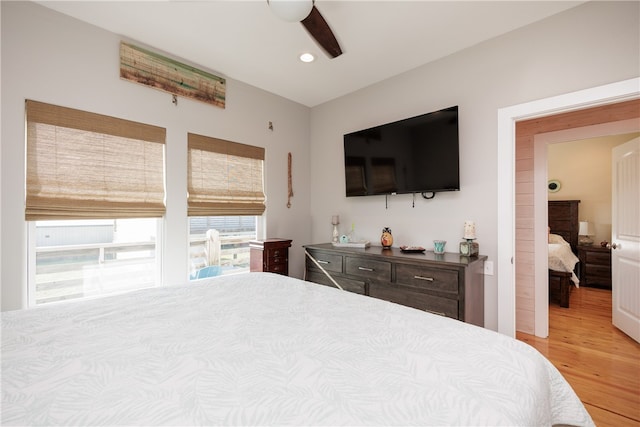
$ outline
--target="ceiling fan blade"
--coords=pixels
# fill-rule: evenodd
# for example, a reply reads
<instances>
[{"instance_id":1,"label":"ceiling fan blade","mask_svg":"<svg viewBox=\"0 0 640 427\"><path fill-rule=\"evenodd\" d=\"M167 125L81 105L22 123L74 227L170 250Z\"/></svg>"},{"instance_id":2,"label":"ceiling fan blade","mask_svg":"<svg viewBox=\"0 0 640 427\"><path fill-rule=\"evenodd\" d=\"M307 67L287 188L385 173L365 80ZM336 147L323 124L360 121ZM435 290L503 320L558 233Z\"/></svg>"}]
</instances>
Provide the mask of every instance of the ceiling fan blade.
<instances>
[{"instance_id":1,"label":"ceiling fan blade","mask_svg":"<svg viewBox=\"0 0 640 427\"><path fill-rule=\"evenodd\" d=\"M339 56L343 53L332 31L326 21L314 5L309 15L301 21L303 25L310 34L327 53L327 54L333 58Z\"/></svg>"}]
</instances>

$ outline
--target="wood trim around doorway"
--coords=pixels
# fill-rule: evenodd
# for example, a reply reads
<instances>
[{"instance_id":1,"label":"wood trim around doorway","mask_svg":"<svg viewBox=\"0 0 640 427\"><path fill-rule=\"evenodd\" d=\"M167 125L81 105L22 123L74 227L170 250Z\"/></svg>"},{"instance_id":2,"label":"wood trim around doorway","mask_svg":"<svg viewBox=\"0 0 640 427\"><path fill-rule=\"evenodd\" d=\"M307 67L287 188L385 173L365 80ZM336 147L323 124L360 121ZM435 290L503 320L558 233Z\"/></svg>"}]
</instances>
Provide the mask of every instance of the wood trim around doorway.
<instances>
[{"instance_id":1,"label":"wood trim around doorway","mask_svg":"<svg viewBox=\"0 0 640 427\"><path fill-rule=\"evenodd\" d=\"M516 331L532 334L535 332L535 257L534 242L535 206L534 199L534 141L536 135L546 133L602 124L638 118L640 110L640 99L599 106L516 122L515 151L515 285L516 311L515 315Z\"/></svg>"}]
</instances>

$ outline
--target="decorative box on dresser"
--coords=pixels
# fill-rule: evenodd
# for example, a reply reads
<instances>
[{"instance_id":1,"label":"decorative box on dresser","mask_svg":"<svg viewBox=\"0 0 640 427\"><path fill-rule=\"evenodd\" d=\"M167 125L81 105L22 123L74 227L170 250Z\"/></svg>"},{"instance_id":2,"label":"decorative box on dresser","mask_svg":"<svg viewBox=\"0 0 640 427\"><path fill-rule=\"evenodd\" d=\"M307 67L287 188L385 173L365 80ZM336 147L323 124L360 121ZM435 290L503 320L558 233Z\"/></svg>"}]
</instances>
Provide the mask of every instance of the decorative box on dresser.
<instances>
[{"instance_id":1,"label":"decorative box on dresser","mask_svg":"<svg viewBox=\"0 0 640 427\"><path fill-rule=\"evenodd\" d=\"M331 276L344 290L358 293L445 316L484 327L484 263L487 256L467 257L455 253L435 254L431 251L420 253L406 253L397 248L384 249L378 245L364 248L338 247L329 243L304 246L307 251ZM334 286L332 282L313 261L305 257L305 280L329 286Z\"/></svg>"},{"instance_id":2,"label":"decorative box on dresser","mask_svg":"<svg viewBox=\"0 0 640 427\"><path fill-rule=\"evenodd\" d=\"M611 289L612 285L611 264L611 250L605 247L586 245L578 245L578 257L580 261L580 285L602 287Z\"/></svg>"},{"instance_id":3,"label":"decorative box on dresser","mask_svg":"<svg viewBox=\"0 0 640 427\"><path fill-rule=\"evenodd\" d=\"M270 272L284 275L288 275L288 249L291 245L292 240L276 238L271 238L263 240L254 240L249 242L250 252L250 272Z\"/></svg>"}]
</instances>

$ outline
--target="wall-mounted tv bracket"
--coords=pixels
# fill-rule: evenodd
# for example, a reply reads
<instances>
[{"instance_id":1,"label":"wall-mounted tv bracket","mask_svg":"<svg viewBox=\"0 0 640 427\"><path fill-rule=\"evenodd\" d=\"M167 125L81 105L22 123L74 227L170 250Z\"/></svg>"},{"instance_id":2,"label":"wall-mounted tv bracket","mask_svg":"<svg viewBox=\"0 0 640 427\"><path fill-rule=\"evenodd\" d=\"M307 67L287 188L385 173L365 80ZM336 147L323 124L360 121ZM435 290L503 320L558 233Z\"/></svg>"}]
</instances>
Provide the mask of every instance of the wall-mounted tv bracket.
<instances>
[{"instance_id":1,"label":"wall-mounted tv bracket","mask_svg":"<svg viewBox=\"0 0 640 427\"><path fill-rule=\"evenodd\" d=\"M434 198L436 193L434 192L423 192L421 194L424 199L432 199ZM426 196L429 194L430 194L430 196Z\"/></svg>"}]
</instances>

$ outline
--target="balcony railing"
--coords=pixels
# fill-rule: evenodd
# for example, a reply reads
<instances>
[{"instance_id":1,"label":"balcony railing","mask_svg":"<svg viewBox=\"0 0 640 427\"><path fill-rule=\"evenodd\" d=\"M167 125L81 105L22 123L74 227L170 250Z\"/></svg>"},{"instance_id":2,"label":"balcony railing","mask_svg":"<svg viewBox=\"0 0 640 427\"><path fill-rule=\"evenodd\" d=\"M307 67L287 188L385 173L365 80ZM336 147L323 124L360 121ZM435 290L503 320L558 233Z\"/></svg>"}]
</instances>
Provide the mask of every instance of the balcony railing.
<instances>
[{"instance_id":1,"label":"balcony railing","mask_svg":"<svg viewBox=\"0 0 640 427\"><path fill-rule=\"evenodd\" d=\"M102 295L155 286L158 282L159 272L156 263L156 241L144 242L81 244L75 245L45 246L36 248L35 278L35 304L40 304L69 299ZM249 241L255 238L255 234L220 233L220 264L222 268L222 274L231 274L249 270ZM190 243L191 253L197 253L199 248L205 246L206 236L191 237Z\"/></svg>"}]
</instances>

